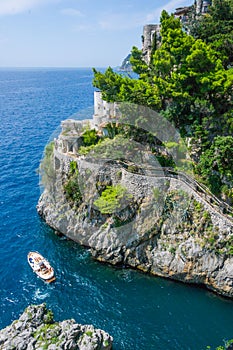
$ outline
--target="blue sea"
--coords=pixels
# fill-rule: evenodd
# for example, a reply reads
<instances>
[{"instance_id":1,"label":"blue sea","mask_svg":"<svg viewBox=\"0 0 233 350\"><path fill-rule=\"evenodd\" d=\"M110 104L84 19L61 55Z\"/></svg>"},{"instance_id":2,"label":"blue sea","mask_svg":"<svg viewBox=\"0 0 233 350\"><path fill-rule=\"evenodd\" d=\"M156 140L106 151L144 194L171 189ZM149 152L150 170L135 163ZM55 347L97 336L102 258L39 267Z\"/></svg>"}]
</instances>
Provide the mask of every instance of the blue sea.
<instances>
[{"instance_id":1,"label":"blue sea","mask_svg":"<svg viewBox=\"0 0 233 350\"><path fill-rule=\"evenodd\" d=\"M56 320L73 318L79 323L92 324L109 332L114 338L114 350L121 350L197 350L206 349L206 345L217 346L226 339L233 338L233 301L222 298L204 289L146 275L130 269L118 269L94 261L88 250L73 242L57 236L41 219L37 214L36 207L40 194L38 169L45 145L62 120L69 118L75 114L77 118L91 117L93 104L92 69L36 69L0 69L0 226L0 328L7 326L22 313L29 304L39 304L46 301L48 307L52 309ZM37 278L27 263L27 253L31 250L37 250L47 257L56 270L57 281L49 285Z\"/></svg>"}]
</instances>

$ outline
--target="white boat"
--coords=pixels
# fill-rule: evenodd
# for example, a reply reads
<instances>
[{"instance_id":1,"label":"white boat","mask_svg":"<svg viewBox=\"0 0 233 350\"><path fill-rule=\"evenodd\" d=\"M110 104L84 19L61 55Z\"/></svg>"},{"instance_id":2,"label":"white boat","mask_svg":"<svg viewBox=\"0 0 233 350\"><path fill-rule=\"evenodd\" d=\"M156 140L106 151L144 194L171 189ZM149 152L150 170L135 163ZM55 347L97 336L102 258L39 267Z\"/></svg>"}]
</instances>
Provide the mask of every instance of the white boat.
<instances>
[{"instance_id":1,"label":"white boat","mask_svg":"<svg viewBox=\"0 0 233 350\"><path fill-rule=\"evenodd\" d=\"M50 264L40 253L36 252L29 252L27 256L28 262L31 267L36 274L42 279L46 282L50 283L56 279L55 277L54 270L51 266Z\"/></svg>"}]
</instances>

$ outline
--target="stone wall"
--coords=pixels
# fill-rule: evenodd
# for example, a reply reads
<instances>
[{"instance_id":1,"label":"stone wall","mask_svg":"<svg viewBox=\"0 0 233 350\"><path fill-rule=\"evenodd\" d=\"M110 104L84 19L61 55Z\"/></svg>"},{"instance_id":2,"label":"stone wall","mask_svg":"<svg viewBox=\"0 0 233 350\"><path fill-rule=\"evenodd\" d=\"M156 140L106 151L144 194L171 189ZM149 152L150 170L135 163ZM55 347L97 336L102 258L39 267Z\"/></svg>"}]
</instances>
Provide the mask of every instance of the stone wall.
<instances>
[{"instance_id":1,"label":"stone wall","mask_svg":"<svg viewBox=\"0 0 233 350\"><path fill-rule=\"evenodd\" d=\"M143 56L146 63L149 64L150 62L151 52L154 38L156 35L156 39L159 43L160 33L160 25L156 24L148 24L143 27L142 48Z\"/></svg>"},{"instance_id":2,"label":"stone wall","mask_svg":"<svg viewBox=\"0 0 233 350\"><path fill-rule=\"evenodd\" d=\"M37 210L50 226L82 245L91 248L91 252L96 259L114 264L122 264L134 267L153 274L188 282L205 284L209 288L225 296L233 297L233 257L229 251L233 235L233 221L220 213L217 207L207 202L202 194L197 191L184 181L181 175L176 178L167 176L162 170L153 176L130 172L119 162L81 157L55 149L54 154L56 169L56 177L53 185L46 189L40 199ZM104 216L93 203L106 186L118 184L126 188L131 197L130 201L123 202L117 212ZM77 161L79 178L78 182L82 197L82 202L75 207L66 197L63 185L68 179L70 161Z\"/></svg>"},{"instance_id":3,"label":"stone wall","mask_svg":"<svg viewBox=\"0 0 233 350\"><path fill-rule=\"evenodd\" d=\"M159 45L161 40L160 33L160 25L158 24L148 24L143 27L142 44L142 51L145 62L148 64L150 63L152 46L154 38L156 35L157 45ZM195 0L194 5L195 11L197 15L201 15L205 14L208 10L208 7L212 4L212 0ZM186 6L184 7L176 8L174 15L182 21L183 23L187 22L188 18L188 14L191 8L191 6Z\"/></svg>"},{"instance_id":4,"label":"stone wall","mask_svg":"<svg viewBox=\"0 0 233 350\"><path fill-rule=\"evenodd\" d=\"M196 0L195 3L196 10L196 14L205 14L207 12L208 8L212 3L212 1L210 0Z\"/></svg>"}]
</instances>

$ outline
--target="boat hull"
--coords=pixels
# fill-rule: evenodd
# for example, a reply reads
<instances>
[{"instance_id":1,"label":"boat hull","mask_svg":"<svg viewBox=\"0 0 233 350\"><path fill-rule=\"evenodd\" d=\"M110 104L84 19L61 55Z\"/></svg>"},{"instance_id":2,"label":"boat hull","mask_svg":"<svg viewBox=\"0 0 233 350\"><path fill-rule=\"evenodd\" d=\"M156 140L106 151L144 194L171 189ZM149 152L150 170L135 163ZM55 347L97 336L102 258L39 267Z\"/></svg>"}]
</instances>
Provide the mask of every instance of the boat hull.
<instances>
[{"instance_id":1,"label":"boat hull","mask_svg":"<svg viewBox=\"0 0 233 350\"><path fill-rule=\"evenodd\" d=\"M56 280L55 279L54 269L51 266L47 259L44 258L40 253L36 252L29 252L27 258L29 264L32 269L37 275L39 277L45 281L45 282L50 283Z\"/></svg>"}]
</instances>

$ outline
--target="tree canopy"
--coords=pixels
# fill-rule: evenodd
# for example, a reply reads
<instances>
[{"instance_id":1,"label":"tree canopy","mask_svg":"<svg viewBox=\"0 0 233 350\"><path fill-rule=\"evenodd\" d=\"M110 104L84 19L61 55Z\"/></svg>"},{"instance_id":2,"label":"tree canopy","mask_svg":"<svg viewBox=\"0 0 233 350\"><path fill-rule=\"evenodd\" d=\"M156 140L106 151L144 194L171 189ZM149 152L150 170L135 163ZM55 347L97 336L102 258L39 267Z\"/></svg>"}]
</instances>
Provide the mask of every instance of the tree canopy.
<instances>
[{"instance_id":1,"label":"tree canopy","mask_svg":"<svg viewBox=\"0 0 233 350\"><path fill-rule=\"evenodd\" d=\"M233 66L233 0L214 0L212 5L209 9L207 14L203 16L197 18L194 13L191 13L188 29L190 30L190 34L194 36L195 38L199 38L211 45L211 47L218 51L219 54L223 61L224 66L227 67Z\"/></svg>"},{"instance_id":2,"label":"tree canopy","mask_svg":"<svg viewBox=\"0 0 233 350\"><path fill-rule=\"evenodd\" d=\"M219 182L218 190L223 186L224 181L232 186L232 169L228 169L225 164L231 161L230 154L227 150L227 143L232 144L233 124L233 109L232 102L233 84L232 51L233 38L232 34L233 22L233 0L216 0L206 16L196 19L190 26L190 35L183 29L180 20L164 11L161 15L161 43L155 46L151 56L150 64L148 66L143 59L142 51L135 47L132 48L131 61L133 71L138 74L138 79L133 79L124 75L118 74L109 67L104 74L94 69L94 85L102 91L104 99L108 101L126 101L149 107L161 113L178 128L183 136L194 138L193 144L198 143L200 147L200 162L198 166L194 163L197 171L203 178L205 182L210 185L215 162L218 162ZM224 156L215 158L215 149L220 149Z\"/></svg>"},{"instance_id":3,"label":"tree canopy","mask_svg":"<svg viewBox=\"0 0 233 350\"><path fill-rule=\"evenodd\" d=\"M145 105L158 111L164 111L168 108L172 109L178 105L180 111L182 111L182 116L173 115L169 114L170 119L175 122L177 127L181 127L185 125L193 123L196 119L202 119L203 115L195 112L196 100L207 101L213 112L222 114L228 112L232 107L232 103L231 98L232 94L233 70L224 68L223 62L218 51L201 39L196 39L192 36L185 33L179 20L163 11L161 17L161 44L155 51L151 58L151 61L149 66L144 62L142 52L134 46L132 50L131 63L134 71L139 75L139 79L133 79L116 73L109 67L104 74L95 70L94 85L102 91L104 99L108 101L126 101Z\"/></svg>"}]
</instances>

